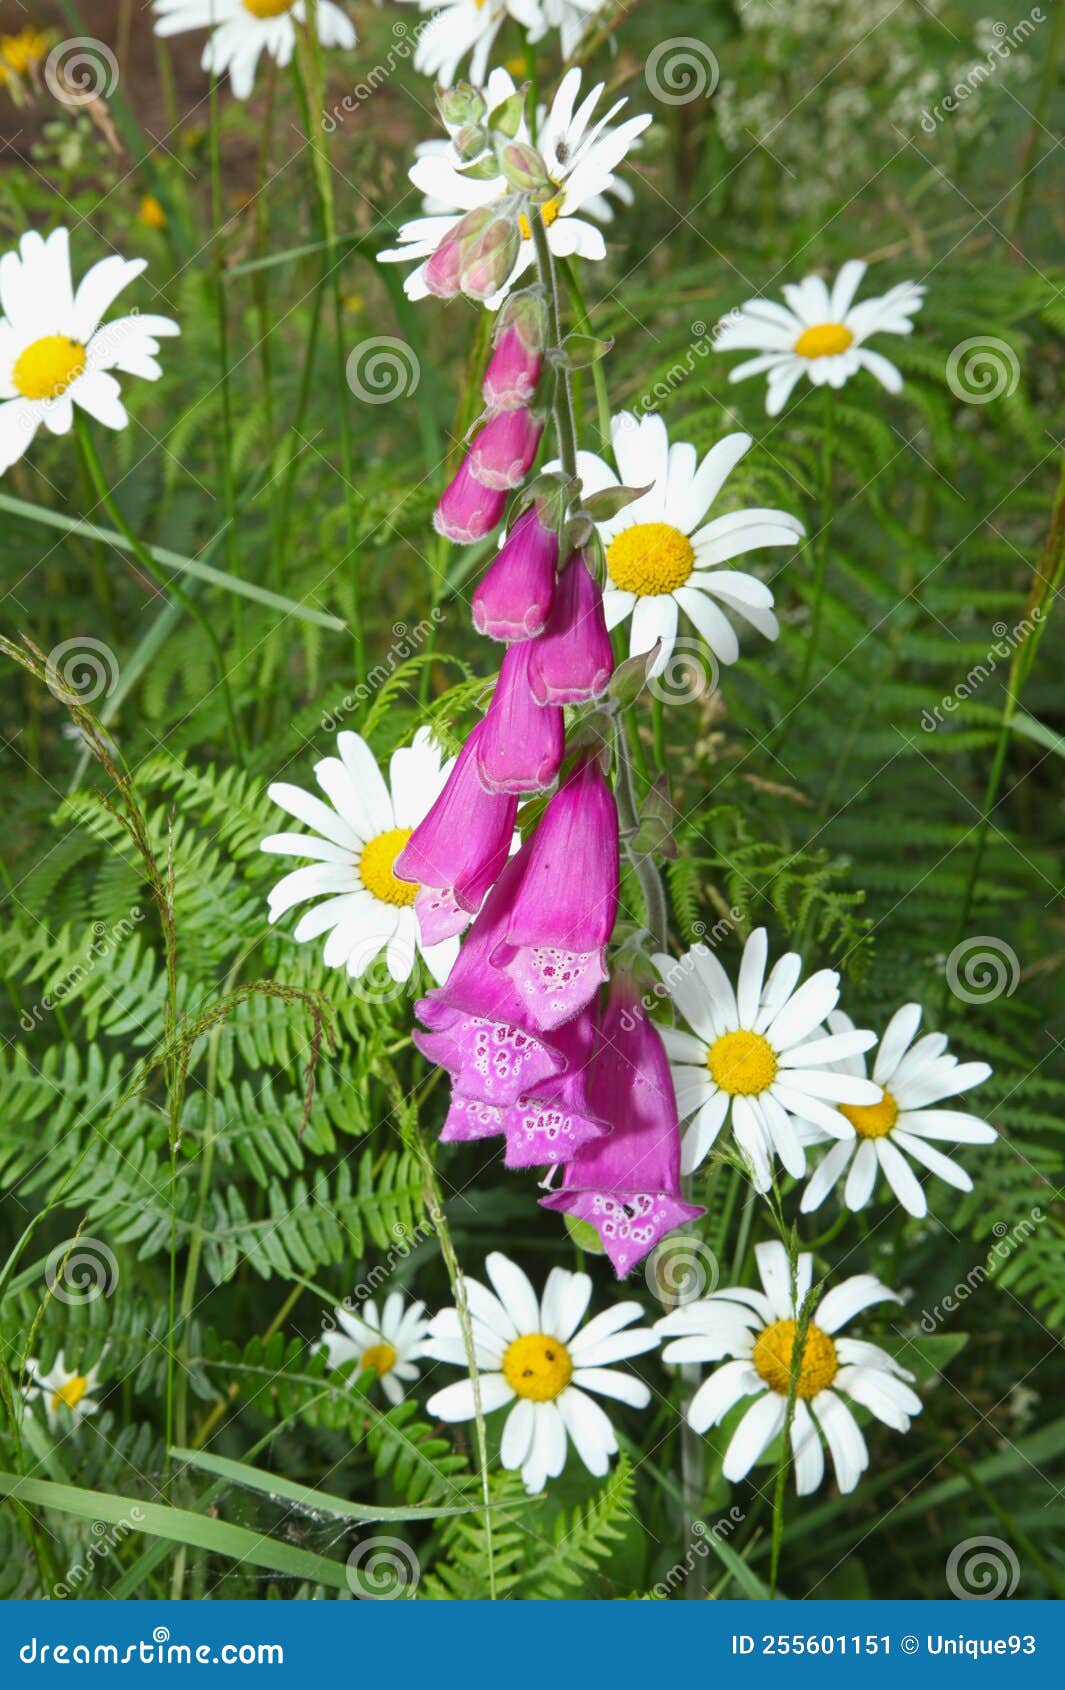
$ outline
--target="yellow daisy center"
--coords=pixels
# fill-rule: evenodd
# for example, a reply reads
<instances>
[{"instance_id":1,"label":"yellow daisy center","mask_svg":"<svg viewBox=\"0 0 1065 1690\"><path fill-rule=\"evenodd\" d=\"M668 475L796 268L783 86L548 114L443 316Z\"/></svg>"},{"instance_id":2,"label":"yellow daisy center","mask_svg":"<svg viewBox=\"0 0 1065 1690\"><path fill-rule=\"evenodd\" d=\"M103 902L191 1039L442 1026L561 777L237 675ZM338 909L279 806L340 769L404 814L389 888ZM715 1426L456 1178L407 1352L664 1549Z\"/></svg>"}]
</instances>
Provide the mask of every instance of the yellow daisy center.
<instances>
[{"instance_id":1,"label":"yellow daisy center","mask_svg":"<svg viewBox=\"0 0 1065 1690\"><path fill-rule=\"evenodd\" d=\"M400 907L413 905L420 890L417 884L398 878L393 871L395 860L411 837L412 829L393 828L377 835L364 846L358 862L358 872L364 886L373 896L384 903Z\"/></svg>"},{"instance_id":2,"label":"yellow daisy center","mask_svg":"<svg viewBox=\"0 0 1065 1690\"><path fill-rule=\"evenodd\" d=\"M519 1337L510 1344L504 1355L502 1366L505 1379L517 1395L535 1401L554 1400L567 1386L573 1374L573 1364L566 1346L550 1335L537 1333Z\"/></svg>"},{"instance_id":3,"label":"yellow daisy center","mask_svg":"<svg viewBox=\"0 0 1065 1690\"><path fill-rule=\"evenodd\" d=\"M379 1378L393 1369L397 1360L397 1353L392 1345L383 1340L363 1351L360 1361L360 1366L363 1371L373 1370Z\"/></svg>"},{"instance_id":4,"label":"yellow daisy center","mask_svg":"<svg viewBox=\"0 0 1065 1690\"><path fill-rule=\"evenodd\" d=\"M787 1397L790 1387L792 1362L796 1333L796 1322L789 1319L775 1322L761 1332L754 1346L753 1363L760 1376L773 1391ZM796 1388L797 1398L812 1399L832 1383L839 1365L835 1346L831 1338L812 1322L807 1328Z\"/></svg>"},{"instance_id":5,"label":"yellow daisy center","mask_svg":"<svg viewBox=\"0 0 1065 1690\"><path fill-rule=\"evenodd\" d=\"M19 355L12 371L12 383L24 398L35 400L58 398L86 368L86 348L79 342L63 335L48 335L33 342Z\"/></svg>"},{"instance_id":6,"label":"yellow daisy center","mask_svg":"<svg viewBox=\"0 0 1065 1690\"><path fill-rule=\"evenodd\" d=\"M707 1063L711 1076L720 1088L731 1095L756 1095L766 1090L776 1076L778 1064L775 1052L763 1036L746 1030L738 1030L721 1035L708 1050Z\"/></svg>"},{"instance_id":7,"label":"yellow daisy center","mask_svg":"<svg viewBox=\"0 0 1065 1690\"><path fill-rule=\"evenodd\" d=\"M540 216L545 228L550 228L559 215L562 197L560 193L539 207ZM532 231L528 220L524 213L520 213L518 221L522 237L526 240L532 239Z\"/></svg>"},{"instance_id":8,"label":"yellow daisy center","mask_svg":"<svg viewBox=\"0 0 1065 1690\"><path fill-rule=\"evenodd\" d=\"M243 0L244 7L255 17L261 19L267 19L279 16L290 10L296 0Z\"/></svg>"},{"instance_id":9,"label":"yellow daisy center","mask_svg":"<svg viewBox=\"0 0 1065 1690\"><path fill-rule=\"evenodd\" d=\"M678 528L666 523L643 523L627 528L612 541L607 552L607 568L614 585L621 590L633 593L640 597L669 594L688 580L694 565L694 552L689 540Z\"/></svg>"},{"instance_id":10,"label":"yellow daisy center","mask_svg":"<svg viewBox=\"0 0 1065 1690\"><path fill-rule=\"evenodd\" d=\"M52 1410L58 1410L59 1404L64 1403L73 1411L89 1389L87 1376L75 1375L54 1391L52 1398Z\"/></svg>"},{"instance_id":11,"label":"yellow daisy center","mask_svg":"<svg viewBox=\"0 0 1065 1690\"><path fill-rule=\"evenodd\" d=\"M858 1135L864 1138L876 1139L887 1136L894 1126L898 1115L898 1105L890 1092L884 1089L880 1101L871 1105L838 1105L840 1111L853 1125Z\"/></svg>"},{"instance_id":12,"label":"yellow daisy center","mask_svg":"<svg viewBox=\"0 0 1065 1690\"><path fill-rule=\"evenodd\" d=\"M853 344L854 336L845 325L833 323L825 323L806 328L795 341L793 351L799 356L810 360L843 353Z\"/></svg>"}]
</instances>

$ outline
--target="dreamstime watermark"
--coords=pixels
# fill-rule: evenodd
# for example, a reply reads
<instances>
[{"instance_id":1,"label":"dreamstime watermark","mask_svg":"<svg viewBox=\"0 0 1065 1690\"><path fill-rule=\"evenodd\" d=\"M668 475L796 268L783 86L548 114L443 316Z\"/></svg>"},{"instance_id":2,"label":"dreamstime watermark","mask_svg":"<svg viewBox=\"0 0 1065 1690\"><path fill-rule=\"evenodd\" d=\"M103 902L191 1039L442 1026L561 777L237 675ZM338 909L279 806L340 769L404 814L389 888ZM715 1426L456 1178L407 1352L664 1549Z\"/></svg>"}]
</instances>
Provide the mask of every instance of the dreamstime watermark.
<instances>
[{"instance_id":1,"label":"dreamstime watermark","mask_svg":"<svg viewBox=\"0 0 1065 1690\"><path fill-rule=\"evenodd\" d=\"M1043 610L1038 606L1011 628L1005 621L993 623L992 632L996 637L980 662L974 665L950 693L944 696L937 705L923 711L920 720L922 731L934 732L943 725L944 714L951 715L995 674L1000 662L1006 661L1018 647L1024 643L1038 624L1043 621Z\"/></svg>"},{"instance_id":2,"label":"dreamstime watermark","mask_svg":"<svg viewBox=\"0 0 1065 1690\"><path fill-rule=\"evenodd\" d=\"M49 91L57 101L69 107L78 107L109 98L116 90L119 79L119 68L116 56L110 47L96 38L80 37L68 38L54 46L49 53L44 65L44 81Z\"/></svg>"},{"instance_id":3,"label":"dreamstime watermark","mask_svg":"<svg viewBox=\"0 0 1065 1690\"><path fill-rule=\"evenodd\" d=\"M952 1550L946 1564L946 1582L953 1596L960 1600L993 1600L1012 1597L1021 1573L1018 1558L1010 1545L998 1537L980 1536L964 1540Z\"/></svg>"},{"instance_id":4,"label":"dreamstime watermark","mask_svg":"<svg viewBox=\"0 0 1065 1690\"><path fill-rule=\"evenodd\" d=\"M1021 372L1018 355L1006 341L993 336L975 336L960 343L952 349L945 366L945 379L950 390L957 399L966 404L983 405L1013 394L1019 384Z\"/></svg>"},{"instance_id":5,"label":"dreamstime watermark","mask_svg":"<svg viewBox=\"0 0 1065 1690\"><path fill-rule=\"evenodd\" d=\"M49 1662L57 1666L116 1666L133 1664L156 1665L284 1665L284 1646L279 1643L249 1642L175 1643L167 1626L159 1625L152 1630L151 1638L128 1643L100 1642L55 1643L38 1640L35 1634L19 1648L19 1661L26 1666L47 1666Z\"/></svg>"},{"instance_id":6,"label":"dreamstime watermark","mask_svg":"<svg viewBox=\"0 0 1065 1690\"><path fill-rule=\"evenodd\" d=\"M420 362L410 345L398 337L382 335L363 340L349 354L345 368L347 385L355 397L368 404L375 405L389 403L398 398L409 398L417 391L421 375Z\"/></svg>"},{"instance_id":7,"label":"dreamstime watermark","mask_svg":"<svg viewBox=\"0 0 1065 1690\"><path fill-rule=\"evenodd\" d=\"M45 1268L45 1281L50 1294L58 1301L69 1306L82 1306L113 1294L119 1278L117 1260L107 1244L93 1236L76 1236L56 1246L49 1255Z\"/></svg>"},{"instance_id":8,"label":"dreamstime watermark","mask_svg":"<svg viewBox=\"0 0 1065 1690\"><path fill-rule=\"evenodd\" d=\"M92 1521L91 1532L95 1540L89 1544L83 1558L71 1564L63 1578L52 1587L52 1599L63 1600L78 1593L80 1586L90 1579L98 1561L108 1559L114 1550L132 1533L140 1530L145 1516L139 1505L132 1505L128 1516L110 1525L100 1520Z\"/></svg>"},{"instance_id":9,"label":"dreamstime watermark","mask_svg":"<svg viewBox=\"0 0 1065 1690\"><path fill-rule=\"evenodd\" d=\"M986 1004L994 1001L1003 995L1012 996L1020 980L1020 962L1014 950L1004 941L992 935L981 934L972 936L960 942L947 957L944 970L947 984L953 996L968 1004Z\"/></svg>"},{"instance_id":10,"label":"dreamstime watermark","mask_svg":"<svg viewBox=\"0 0 1065 1690\"><path fill-rule=\"evenodd\" d=\"M113 693L120 677L118 657L107 644L91 636L78 635L59 643L48 653L45 666L45 681L53 696L65 703L73 695L79 703L90 704Z\"/></svg>"},{"instance_id":11,"label":"dreamstime watermark","mask_svg":"<svg viewBox=\"0 0 1065 1690\"><path fill-rule=\"evenodd\" d=\"M676 639L664 663L659 669L648 676L647 689L654 698L665 704L682 705L696 702L714 693L719 685L720 669L716 657L702 641L685 637Z\"/></svg>"},{"instance_id":12,"label":"dreamstime watermark","mask_svg":"<svg viewBox=\"0 0 1065 1690\"><path fill-rule=\"evenodd\" d=\"M1004 22L996 21L991 28L996 39L983 59L974 63L964 77L953 85L940 101L921 111L920 126L929 135L933 134L940 123L980 90L983 83L993 76L1010 57L1014 50L1028 41L1038 26L1047 20L1041 7L1035 6L1030 13L1011 28Z\"/></svg>"},{"instance_id":13,"label":"dreamstime watermark","mask_svg":"<svg viewBox=\"0 0 1065 1690\"><path fill-rule=\"evenodd\" d=\"M697 1564L712 1553L711 1542L722 1542L732 1535L746 1517L738 1505L733 1505L728 1513L709 1526L701 1520L694 1521L691 1528L691 1544L683 1560L671 1567L662 1579L652 1586L647 1599L666 1599L685 1583Z\"/></svg>"},{"instance_id":14,"label":"dreamstime watermark","mask_svg":"<svg viewBox=\"0 0 1065 1690\"><path fill-rule=\"evenodd\" d=\"M335 1315L342 1311L358 1316L363 1305L381 1289L420 1244L433 1236L434 1228L428 1220L423 1220L412 1228L398 1221L391 1230L395 1241L381 1261L372 1266L364 1279L354 1286L349 1294L343 1298L336 1311L323 1317L321 1327L323 1333L336 1332L339 1323Z\"/></svg>"},{"instance_id":15,"label":"dreamstime watermark","mask_svg":"<svg viewBox=\"0 0 1065 1690\"><path fill-rule=\"evenodd\" d=\"M686 105L697 99L709 99L719 83L720 69L716 55L704 41L694 37L675 37L659 43L648 56L645 69L645 81L650 94L661 103L672 106Z\"/></svg>"},{"instance_id":16,"label":"dreamstime watermark","mask_svg":"<svg viewBox=\"0 0 1065 1690\"><path fill-rule=\"evenodd\" d=\"M623 416L620 427L632 429L642 416L659 408L694 373L700 362L716 350L719 338L724 328L738 321L742 313L740 307L735 307L710 328L703 319L697 319L690 324L691 337L687 349L631 406Z\"/></svg>"},{"instance_id":17,"label":"dreamstime watermark","mask_svg":"<svg viewBox=\"0 0 1065 1690\"><path fill-rule=\"evenodd\" d=\"M361 709L392 676L398 667L417 653L444 618L444 611L435 605L430 611L428 618L424 618L412 627L400 621L393 625L393 643L382 661L374 665L352 691L346 694L337 706L321 717L321 728L328 733L336 731L346 715Z\"/></svg>"},{"instance_id":18,"label":"dreamstime watermark","mask_svg":"<svg viewBox=\"0 0 1065 1690\"><path fill-rule=\"evenodd\" d=\"M125 941L144 918L144 910L134 905L129 914L110 927L101 920L94 922L91 929L92 937L85 954L39 1001L21 1012L19 1020L23 1030L28 1033L43 1022L45 1015L54 1012L94 971L100 962L111 956L121 943Z\"/></svg>"},{"instance_id":19,"label":"dreamstime watermark","mask_svg":"<svg viewBox=\"0 0 1065 1690\"><path fill-rule=\"evenodd\" d=\"M351 1593L359 1599L380 1600L411 1599L420 1581L421 1567L414 1550L401 1539L385 1536L376 1536L364 1540L354 1547L347 1559L345 1576Z\"/></svg>"},{"instance_id":20,"label":"dreamstime watermark","mask_svg":"<svg viewBox=\"0 0 1065 1690\"><path fill-rule=\"evenodd\" d=\"M395 43L384 57L384 62L375 64L366 75L328 111L323 113L320 120L322 128L331 135L347 117L354 113L384 84L400 65L407 61L417 46L422 32L433 19L427 16L413 28L402 19L391 25Z\"/></svg>"},{"instance_id":21,"label":"dreamstime watermark","mask_svg":"<svg viewBox=\"0 0 1065 1690\"><path fill-rule=\"evenodd\" d=\"M683 1305L711 1295L719 1283L720 1267L714 1251L701 1240L689 1234L679 1233L659 1244L646 1259L644 1270L645 1281L652 1294L666 1305L673 1306Z\"/></svg>"},{"instance_id":22,"label":"dreamstime watermark","mask_svg":"<svg viewBox=\"0 0 1065 1690\"><path fill-rule=\"evenodd\" d=\"M1046 1216L1040 1208L1033 1206L1028 1215L1011 1227L1004 1221L997 1221L991 1229L996 1241L990 1248L984 1260L971 1268L965 1279L960 1281L934 1305L921 1311L919 1322L922 1331L931 1336L950 1314L957 1312L984 1284L993 1279L1004 1262L1026 1243Z\"/></svg>"}]
</instances>

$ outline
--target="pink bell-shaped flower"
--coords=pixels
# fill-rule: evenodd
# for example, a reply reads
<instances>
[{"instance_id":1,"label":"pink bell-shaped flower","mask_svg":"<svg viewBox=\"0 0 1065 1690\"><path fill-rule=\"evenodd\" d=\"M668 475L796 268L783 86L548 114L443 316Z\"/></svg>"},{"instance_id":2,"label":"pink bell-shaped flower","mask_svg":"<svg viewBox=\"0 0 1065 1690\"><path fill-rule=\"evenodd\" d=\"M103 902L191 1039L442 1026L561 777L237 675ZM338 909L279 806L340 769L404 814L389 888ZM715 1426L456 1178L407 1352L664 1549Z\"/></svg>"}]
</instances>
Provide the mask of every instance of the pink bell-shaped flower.
<instances>
[{"instance_id":1,"label":"pink bell-shaped flower","mask_svg":"<svg viewBox=\"0 0 1065 1690\"><path fill-rule=\"evenodd\" d=\"M524 407L496 412L473 438L469 455L471 473L487 487L509 490L520 486L535 458L544 426L542 417Z\"/></svg>"},{"instance_id":2,"label":"pink bell-shaped flower","mask_svg":"<svg viewBox=\"0 0 1065 1690\"><path fill-rule=\"evenodd\" d=\"M617 914L619 890L619 828L616 802L594 758L586 758L575 767L548 805L534 834L515 860L522 873L500 941L492 953L492 961L513 980L526 1007L527 1020L538 1029L556 1028L584 1008L607 975L605 953Z\"/></svg>"},{"instance_id":3,"label":"pink bell-shaped flower","mask_svg":"<svg viewBox=\"0 0 1065 1690\"><path fill-rule=\"evenodd\" d=\"M610 1135L585 1144L564 1170L562 1187L542 1199L542 1206L587 1222L596 1230L619 1279L668 1233L705 1212L682 1197L680 1185L680 1135L676 1100L667 1055L657 1029L639 1002L634 983L626 974L615 974L601 1020L586 1093L592 1112L610 1123Z\"/></svg>"},{"instance_id":4,"label":"pink bell-shaped flower","mask_svg":"<svg viewBox=\"0 0 1065 1690\"><path fill-rule=\"evenodd\" d=\"M517 803L515 796L487 792L477 774L476 751L483 724L478 722L468 738L439 797L395 860L394 872L399 878L417 883L421 889L415 904L424 944L433 945L463 930L506 864L512 846Z\"/></svg>"},{"instance_id":5,"label":"pink bell-shaped flower","mask_svg":"<svg viewBox=\"0 0 1065 1690\"><path fill-rule=\"evenodd\" d=\"M550 1046L565 1059L565 1068L558 1074L548 1076L509 1106L492 1105L464 1095L456 1082L441 1137L443 1141L470 1141L502 1135L506 1138L505 1165L510 1168L551 1165L570 1160L582 1145L608 1131L606 1125L590 1114L585 1092L595 1031L594 1016L577 1017L550 1039Z\"/></svg>"},{"instance_id":6,"label":"pink bell-shaped flower","mask_svg":"<svg viewBox=\"0 0 1065 1690\"><path fill-rule=\"evenodd\" d=\"M604 614L602 592L579 553L574 555L558 578L550 617L530 656L530 686L538 705L583 703L598 696L605 689L613 670L613 654Z\"/></svg>"},{"instance_id":7,"label":"pink bell-shaped flower","mask_svg":"<svg viewBox=\"0 0 1065 1690\"><path fill-rule=\"evenodd\" d=\"M473 600L473 621L478 631L494 639L511 642L525 640L540 634L548 619L555 593L559 547L557 533L541 524L534 504L525 511L509 532L503 545L475 592Z\"/></svg>"},{"instance_id":8,"label":"pink bell-shaped flower","mask_svg":"<svg viewBox=\"0 0 1065 1690\"><path fill-rule=\"evenodd\" d=\"M499 524L506 502L505 491L487 487L472 475L468 455L441 497L434 514L434 526L438 532L457 543L468 544L482 538Z\"/></svg>"},{"instance_id":9,"label":"pink bell-shaped flower","mask_svg":"<svg viewBox=\"0 0 1065 1690\"><path fill-rule=\"evenodd\" d=\"M482 391L486 405L493 410L503 411L527 404L534 394L542 370L543 356L540 346L529 346L517 326L506 327L500 336L484 375Z\"/></svg>"},{"instance_id":10,"label":"pink bell-shaped flower","mask_svg":"<svg viewBox=\"0 0 1065 1690\"><path fill-rule=\"evenodd\" d=\"M535 703L529 680L530 647L536 642L524 640L509 646L503 658L495 692L483 722L476 755L479 775L488 791L517 794L542 790L555 779L562 759L564 744L563 712L558 706L541 707Z\"/></svg>"}]
</instances>

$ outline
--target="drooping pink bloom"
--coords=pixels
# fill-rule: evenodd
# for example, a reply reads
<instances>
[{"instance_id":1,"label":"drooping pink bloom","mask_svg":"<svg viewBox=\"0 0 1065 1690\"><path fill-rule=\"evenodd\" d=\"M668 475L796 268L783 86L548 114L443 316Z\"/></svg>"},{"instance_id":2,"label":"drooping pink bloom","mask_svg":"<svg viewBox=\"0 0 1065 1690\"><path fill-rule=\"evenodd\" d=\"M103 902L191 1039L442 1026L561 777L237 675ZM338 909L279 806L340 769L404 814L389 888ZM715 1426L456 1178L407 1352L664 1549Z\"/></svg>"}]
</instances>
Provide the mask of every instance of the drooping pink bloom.
<instances>
[{"instance_id":1,"label":"drooping pink bloom","mask_svg":"<svg viewBox=\"0 0 1065 1690\"><path fill-rule=\"evenodd\" d=\"M559 547L557 533L542 525L533 504L514 524L497 556L480 583L473 597L473 621L478 631L492 638L508 642L528 639L541 633L548 619L554 598Z\"/></svg>"},{"instance_id":2,"label":"drooping pink bloom","mask_svg":"<svg viewBox=\"0 0 1065 1690\"><path fill-rule=\"evenodd\" d=\"M563 1056L566 1067L558 1074L548 1076L509 1106L493 1105L463 1094L457 1081L441 1137L443 1141L470 1141L502 1135L506 1138L505 1165L511 1168L551 1165L570 1160L583 1144L606 1133L608 1127L590 1113L585 1092L595 1031L594 1018L588 1015L576 1018L550 1038L549 1045Z\"/></svg>"},{"instance_id":3,"label":"drooping pink bloom","mask_svg":"<svg viewBox=\"0 0 1065 1690\"><path fill-rule=\"evenodd\" d=\"M523 407L495 413L472 440L469 457L471 473L485 485L492 488L510 490L520 485L535 458L544 425L543 417Z\"/></svg>"},{"instance_id":4,"label":"drooping pink bloom","mask_svg":"<svg viewBox=\"0 0 1065 1690\"><path fill-rule=\"evenodd\" d=\"M598 696L606 687L613 669L612 645L606 627L601 590L579 553L574 555L559 576L550 615L530 657L530 683L534 698L541 705L585 702Z\"/></svg>"},{"instance_id":5,"label":"drooping pink bloom","mask_svg":"<svg viewBox=\"0 0 1065 1690\"><path fill-rule=\"evenodd\" d=\"M680 1135L676 1101L668 1060L660 1035L640 1004L633 980L624 974L615 974L601 1020L587 1090L591 1110L612 1125L609 1136L586 1143L564 1170L562 1186L542 1200L542 1207L574 1216L594 1226L619 1279L671 1231L702 1214L705 1210L684 1200L680 1187Z\"/></svg>"},{"instance_id":6,"label":"drooping pink bloom","mask_svg":"<svg viewBox=\"0 0 1065 1690\"><path fill-rule=\"evenodd\" d=\"M501 937L490 959L514 981L525 1007L528 1021L538 1029L555 1029L587 1006L600 982L607 978L606 947L616 920L619 891L619 828L616 802L594 758L586 758L576 767L548 805L533 836L514 861L522 872Z\"/></svg>"},{"instance_id":7,"label":"drooping pink bloom","mask_svg":"<svg viewBox=\"0 0 1065 1690\"><path fill-rule=\"evenodd\" d=\"M441 497L434 514L434 525L438 532L455 542L465 544L481 539L497 526L502 516L506 500L505 491L487 487L473 476L468 455Z\"/></svg>"},{"instance_id":8,"label":"drooping pink bloom","mask_svg":"<svg viewBox=\"0 0 1065 1690\"><path fill-rule=\"evenodd\" d=\"M529 1028L521 997L511 980L491 964L490 955L502 937L520 876L517 856L507 863L473 924L445 985L432 991L415 1005L417 1015L429 1031L414 1033L414 1043L427 1058L452 1074L455 1090L467 1099L503 1107L516 1103L520 1096L533 1093L542 1081L563 1071L566 1060L562 1051Z\"/></svg>"},{"instance_id":9,"label":"drooping pink bloom","mask_svg":"<svg viewBox=\"0 0 1065 1690\"><path fill-rule=\"evenodd\" d=\"M517 327L506 327L500 336L484 375L482 391L486 405L492 410L505 411L526 404L533 396L542 370L543 356L539 346L530 347Z\"/></svg>"},{"instance_id":10,"label":"drooping pink bloom","mask_svg":"<svg viewBox=\"0 0 1065 1690\"><path fill-rule=\"evenodd\" d=\"M553 781L560 767L564 746L563 710L556 706L540 707L534 700L529 681L530 648L536 642L525 639L509 646L502 660L498 682L483 723L477 751L477 764L480 778L489 791L519 794L541 790Z\"/></svg>"},{"instance_id":11,"label":"drooping pink bloom","mask_svg":"<svg viewBox=\"0 0 1065 1690\"><path fill-rule=\"evenodd\" d=\"M468 738L438 799L415 830L395 861L393 872L401 879L418 883L421 889L415 904L424 944L433 945L463 930L502 871L512 845L517 797L486 791L477 773L476 752L482 724L478 722Z\"/></svg>"}]
</instances>

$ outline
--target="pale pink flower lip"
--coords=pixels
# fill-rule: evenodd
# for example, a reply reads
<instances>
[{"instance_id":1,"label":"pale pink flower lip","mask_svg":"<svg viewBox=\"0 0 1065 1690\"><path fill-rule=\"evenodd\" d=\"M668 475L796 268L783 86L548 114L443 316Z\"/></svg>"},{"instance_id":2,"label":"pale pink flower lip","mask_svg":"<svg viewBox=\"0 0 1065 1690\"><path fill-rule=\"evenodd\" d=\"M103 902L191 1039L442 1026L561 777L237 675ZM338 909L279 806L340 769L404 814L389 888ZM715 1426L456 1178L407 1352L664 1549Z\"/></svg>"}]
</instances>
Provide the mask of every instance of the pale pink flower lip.
<instances>
[{"instance_id":1,"label":"pale pink flower lip","mask_svg":"<svg viewBox=\"0 0 1065 1690\"><path fill-rule=\"evenodd\" d=\"M501 411L525 404L532 398L539 380L543 360L541 351L527 346L517 327L507 327L500 337L487 367L482 386L482 393L486 404L492 409Z\"/></svg>"},{"instance_id":2,"label":"pale pink flower lip","mask_svg":"<svg viewBox=\"0 0 1065 1690\"><path fill-rule=\"evenodd\" d=\"M531 507L514 524L498 554L475 591L473 601L473 621L478 632L500 641L513 642L535 637L544 630L555 595L559 547L557 534L539 521L535 508Z\"/></svg>"}]
</instances>

